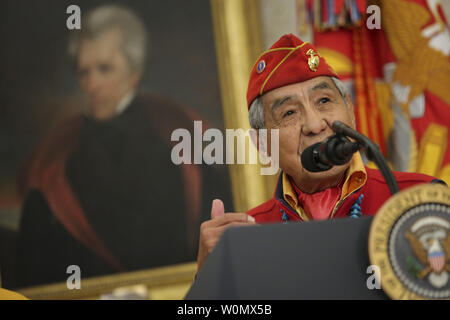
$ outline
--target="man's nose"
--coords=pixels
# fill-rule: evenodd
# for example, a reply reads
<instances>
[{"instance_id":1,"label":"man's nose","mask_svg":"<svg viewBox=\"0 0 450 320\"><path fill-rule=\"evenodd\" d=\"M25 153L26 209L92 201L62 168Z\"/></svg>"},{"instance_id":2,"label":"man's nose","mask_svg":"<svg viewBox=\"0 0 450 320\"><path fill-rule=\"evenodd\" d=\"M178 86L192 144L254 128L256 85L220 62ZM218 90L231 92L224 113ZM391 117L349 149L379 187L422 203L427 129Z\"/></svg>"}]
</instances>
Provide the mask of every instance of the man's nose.
<instances>
[{"instance_id":1,"label":"man's nose","mask_svg":"<svg viewBox=\"0 0 450 320\"><path fill-rule=\"evenodd\" d=\"M327 128L327 123L326 121L323 117L318 111L313 109L310 109L305 112L305 121L302 128L302 133L305 135L317 135L319 134Z\"/></svg>"},{"instance_id":2,"label":"man's nose","mask_svg":"<svg viewBox=\"0 0 450 320\"><path fill-rule=\"evenodd\" d=\"M84 87L86 91L88 94L92 94L96 92L98 89L100 85L100 82L97 75L94 73L90 73L86 78Z\"/></svg>"}]
</instances>

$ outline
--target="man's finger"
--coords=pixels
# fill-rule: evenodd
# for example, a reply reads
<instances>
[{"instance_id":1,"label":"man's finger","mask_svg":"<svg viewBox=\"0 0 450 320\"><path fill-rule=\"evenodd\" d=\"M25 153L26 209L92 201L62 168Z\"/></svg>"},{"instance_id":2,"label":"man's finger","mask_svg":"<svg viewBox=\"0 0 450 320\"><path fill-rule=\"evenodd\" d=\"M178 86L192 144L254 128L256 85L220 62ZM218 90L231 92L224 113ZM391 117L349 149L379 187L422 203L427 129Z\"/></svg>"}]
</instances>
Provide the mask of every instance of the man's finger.
<instances>
[{"instance_id":1,"label":"man's finger","mask_svg":"<svg viewBox=\"0 0 450 320\"><path fill-rule=\"evenodd\" d=\"M238 227L243 226L241 227L249 226L249 224L244 222L239 222L235 221L237 222L232 222L228 224L217 227L216 227L214 232L219 235L221 236L225 230L231 227Z\"/></svg>"},{"instance_id":2,"label":"man's finger","mask_svg":"<svg viewBox=\"0 0 450 320\"><path fill-rule=\"evenodd\" d=\"M225 213L224 215L216 217L208 222L208 227L215 227L227 224L234 222L241 222L245 223L254 224L255 223L255 219L251 216L244 213Z\"/></svg>"},{"instance_id":3,"label":"man's finger","mask_svg":"<svg viewBox=\"0 0 450 320\"><path fill-rule=\"evenodd\" d=\"M225 211L223 202L219 199L214 199L212 203L211 215L211 219L222 216L225 214Z\"/></svg>"}]
</instances>

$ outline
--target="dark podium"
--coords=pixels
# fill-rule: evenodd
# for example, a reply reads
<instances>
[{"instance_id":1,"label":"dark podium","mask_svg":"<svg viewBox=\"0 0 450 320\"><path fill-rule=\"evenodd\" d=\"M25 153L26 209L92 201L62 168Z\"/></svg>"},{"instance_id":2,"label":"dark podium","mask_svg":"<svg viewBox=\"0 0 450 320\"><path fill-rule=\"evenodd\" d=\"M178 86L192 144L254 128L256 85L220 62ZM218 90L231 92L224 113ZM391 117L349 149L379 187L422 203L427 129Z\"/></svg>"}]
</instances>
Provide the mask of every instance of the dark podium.
<instances>
[{"instance_id":1,"label":"dark podium","mask_svg":"<svg viewBox=\"0 0 450 320\"><path fill-rule=\"evenodd\" d=\"M365 273L370 264L368 254L368 236L372 217L365 217L357 219L348 218L316 222L276 224L232 228L226 231L214 250L205 262L196 279L186 296L185 299L225 299L229 300L242 299L388 299L381 289L368 289L367 280L373 273Z\"/></svg>"}]
</instances>

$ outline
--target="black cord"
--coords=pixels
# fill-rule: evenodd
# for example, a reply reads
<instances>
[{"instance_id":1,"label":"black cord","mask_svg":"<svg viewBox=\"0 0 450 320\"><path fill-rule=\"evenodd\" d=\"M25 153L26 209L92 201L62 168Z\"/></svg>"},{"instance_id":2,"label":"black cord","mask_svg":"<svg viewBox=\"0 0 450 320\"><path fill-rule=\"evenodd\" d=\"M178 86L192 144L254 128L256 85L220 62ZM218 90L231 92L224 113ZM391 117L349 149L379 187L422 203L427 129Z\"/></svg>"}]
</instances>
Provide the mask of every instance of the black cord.
<instances>
[{"instance_id":1,"label":"black cord","mask_svg":"<svg viewBox=\"0 0 450 320\"><path fill-rule=\"evenodd\" d=\"M342 134L349 137L354 139L365 151L367 158L372 161L376 164L387 183L392 195L398 192L399 188L395 177L389 167L378 146L368 138L355 130L349 127L343 123L339 121L334 121L332 125L333 130L338 134Z\"/></svg>"}]
</instances>

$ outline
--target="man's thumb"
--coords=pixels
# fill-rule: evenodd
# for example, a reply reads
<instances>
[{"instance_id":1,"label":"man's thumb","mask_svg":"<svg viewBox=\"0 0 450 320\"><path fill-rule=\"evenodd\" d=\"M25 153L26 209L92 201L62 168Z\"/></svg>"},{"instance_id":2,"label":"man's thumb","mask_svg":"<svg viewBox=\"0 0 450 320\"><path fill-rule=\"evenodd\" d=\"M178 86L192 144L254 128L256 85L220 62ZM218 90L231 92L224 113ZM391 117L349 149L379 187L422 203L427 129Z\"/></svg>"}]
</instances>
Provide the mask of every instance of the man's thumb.
<instances>
[{"instance_id":1,"label":"man's thumb","mask_svg":"<svg viewBox=\"0 0 450 320\"><path fill-rule=\"evenodd\" d=\"M224 205L222 201L219 199L214 199L212 203L211 215L211 219L215 218L216 217L223 216L225 213Z\"/></svg>"}]
</instances>

